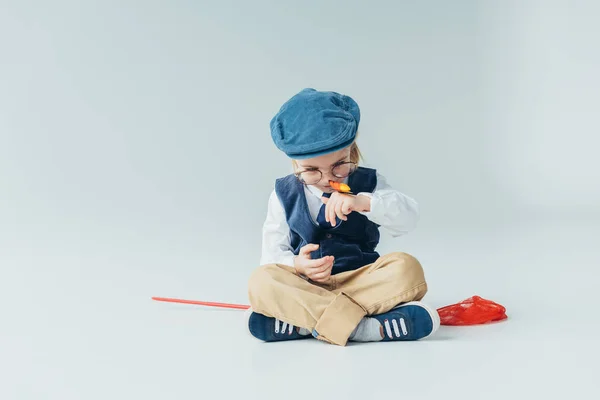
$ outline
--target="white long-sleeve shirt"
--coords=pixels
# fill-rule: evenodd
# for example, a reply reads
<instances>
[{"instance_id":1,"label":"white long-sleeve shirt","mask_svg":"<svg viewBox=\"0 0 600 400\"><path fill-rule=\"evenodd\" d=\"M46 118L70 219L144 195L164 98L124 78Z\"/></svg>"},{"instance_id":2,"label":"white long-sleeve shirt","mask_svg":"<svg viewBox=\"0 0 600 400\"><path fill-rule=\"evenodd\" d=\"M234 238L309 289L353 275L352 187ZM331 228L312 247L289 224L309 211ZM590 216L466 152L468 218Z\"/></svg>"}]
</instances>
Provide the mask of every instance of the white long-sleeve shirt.
<instances>
[{"instance_id":1,"label":"white long-sleeve shirt","mask_svg":"<svg viewBox=\"0 0 600 400\"><path fill-rule=\"evenodd\" d=\"M395 237L405 234L414 229L419 218L419 211L417 202L413 199L394 189L388 184L384 176L377 172L377 184L373 193L363 192L356 194L371 197L370 212L360 212L374 223L380 225L380 229ZM267 215L263 227L261 265L275 263L293 266L294 253L291 244L290 230L286 220L285 211L274 189L269 198ZM316 221L319 210L323 203L321 199L323 192L314 186L305 184L304 190L311 217Z\"/></svg>"}]
</instances>

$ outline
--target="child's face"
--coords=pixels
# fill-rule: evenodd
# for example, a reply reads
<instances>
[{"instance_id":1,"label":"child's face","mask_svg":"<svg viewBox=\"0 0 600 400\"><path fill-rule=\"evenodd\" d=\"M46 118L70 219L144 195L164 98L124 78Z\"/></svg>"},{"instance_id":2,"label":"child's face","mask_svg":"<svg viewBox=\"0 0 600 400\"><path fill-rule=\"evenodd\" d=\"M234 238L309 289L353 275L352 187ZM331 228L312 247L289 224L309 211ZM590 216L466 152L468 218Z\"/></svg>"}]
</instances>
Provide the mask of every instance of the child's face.
<instances>
[{"instance_id":1,"label":"child's face","mask_svg":"<svg viewBox=\"0 0 600 400\"><path fill-rule=\"evenodd\" d=\"M336 152L308 159L299 160L295 160L297 167L295 172L302 174L298 176L307 184L312 185L324 192L329 193L333 191L329 184L329 180L337 182L343 182L346 177L338 177L351 173L354 169L354 165L350 163L350 148L348 147ZM337 176L334 175L334 171Z\"/></svg>"}]
</instances>

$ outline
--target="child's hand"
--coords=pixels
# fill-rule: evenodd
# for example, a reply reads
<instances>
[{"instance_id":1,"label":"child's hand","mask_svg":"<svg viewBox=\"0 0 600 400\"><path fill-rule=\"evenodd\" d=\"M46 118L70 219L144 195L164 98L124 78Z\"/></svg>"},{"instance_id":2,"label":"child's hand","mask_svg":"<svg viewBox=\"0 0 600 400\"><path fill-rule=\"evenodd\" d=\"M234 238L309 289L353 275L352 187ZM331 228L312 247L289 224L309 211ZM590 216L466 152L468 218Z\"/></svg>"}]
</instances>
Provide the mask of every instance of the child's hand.
<instances>
[{"instance_id":1,"label":"child's hand","mask_svg":"<svg viewBox=\"0 0 600 400\"><path fill-rule=\"evenodd\" d=\"M307 244L301 248L298 255L294 259L294 267L298 273L316 282L325 282L329 279L333 265L334 260L334 256L326 256L319 259L311 259L310 253L318 249L320 245L316 244Z\"/></svg>"},{"instance_id":2,"label":"child's hand","mask_svg":"<svg viewBox=\"0 0 600 400\"><path fill-rule=\"evenodd\" d=\"M370 198L366 196L359 196L334 192L330 198L322 197L322 201L326 204L325 213L325 219L334 227L336 223L336 216L340 219L346 221L347 219L346 215L350 214L353 211L357 211L361 212L370 210Z\"/></svg>"}]
</instances>

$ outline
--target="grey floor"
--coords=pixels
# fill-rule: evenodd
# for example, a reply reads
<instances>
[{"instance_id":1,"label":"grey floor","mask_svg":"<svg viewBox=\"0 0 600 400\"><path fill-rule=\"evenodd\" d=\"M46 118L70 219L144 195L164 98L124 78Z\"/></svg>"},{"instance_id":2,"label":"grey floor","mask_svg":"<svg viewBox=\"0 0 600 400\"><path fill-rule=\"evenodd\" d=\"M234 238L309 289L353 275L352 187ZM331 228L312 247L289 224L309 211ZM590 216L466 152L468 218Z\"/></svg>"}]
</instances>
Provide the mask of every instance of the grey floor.
<instances>
[{"instance_id":1,"label":"grey floor","mask_svg":"<svg viewBox=\"0 0 600 400\"><path fill-rule=\"evenodd\" d=\"M537 398L599 398L597 293L600 259L598 244L600 224L583 220L572 222L534 222L510 224L490 230L418 232L402 241L425 265L431 289L425 301L437 307L477 294L505 304L510 320L487 326L441 328L436 336L423 342L350 345L342 349L313 340L272 344L258 343L242 328L243 312L152 302L150 296L175 296L216 301L246 302L244 276L229 275L222 264L220 269L199 268L196 273L178 276L177 268L151 268L166 261L124 246L108 249L82 239L74 249L49 237L34 250L14 245L2 254L1 263L17 273L2 278L0 295L2 307L0 399L195 399L248 398L255 399L326 398L358 399L371 398L451 398L474 399Z\"/></svg>"},{"instance_id":2,"label":"grey floor","mask_svg":"<svg viewBox=\"0 0 600 400\"><path fill-rule=\"evenodd\" d=\"M600 399L598 320L600 249L599 81L598 22L600 1L572 2L564 0L485 2L349 1L304 2L293 10L276 1L80 2L58 1L0 1L0 400L359 399L397 400L454 399ZM495 325L441 329L431 340L413 343L360 344L341 348L314 341L262 344L247 335L241 312L152 302L152 295L246 303L246 281L260 254L260 230L273 180L290 172L290 161L274 146L267 133L268 123L284 99L306 86L349 93L361 104L360 145L367 165L378 168L396 188L416 198L422 209L418 230L405 237L382 242L381 252L407 250L423 262L430 290L425 300L435 308L477 295L505 304L510 320Z\"/></svg>"}]
</instances>

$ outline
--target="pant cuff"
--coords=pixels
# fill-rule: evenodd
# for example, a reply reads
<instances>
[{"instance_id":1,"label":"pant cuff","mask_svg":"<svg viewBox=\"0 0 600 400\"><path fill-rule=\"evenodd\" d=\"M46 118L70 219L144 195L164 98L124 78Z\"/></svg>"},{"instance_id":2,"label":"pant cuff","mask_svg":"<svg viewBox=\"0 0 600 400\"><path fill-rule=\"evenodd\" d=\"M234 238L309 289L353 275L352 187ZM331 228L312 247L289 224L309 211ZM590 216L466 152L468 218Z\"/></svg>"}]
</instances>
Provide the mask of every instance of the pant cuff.
<instances>
[{"instance_id":1,"label":"pant cuff","mask_svg":"<svg viewBox=\"0 0 600 400\"><path fill-rule=\"evenodd\" d=\"M334 300L325 310L318 321L312 333L315 338L337 345L345 346L351 333L367 313L362 307L342 292L338 294Z\"/></svg>"}]
</instances>

